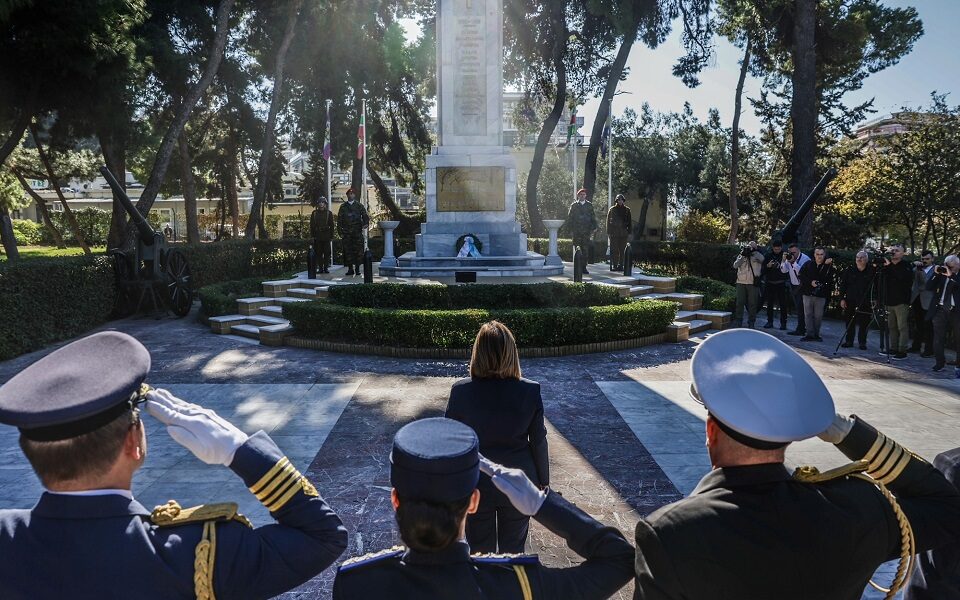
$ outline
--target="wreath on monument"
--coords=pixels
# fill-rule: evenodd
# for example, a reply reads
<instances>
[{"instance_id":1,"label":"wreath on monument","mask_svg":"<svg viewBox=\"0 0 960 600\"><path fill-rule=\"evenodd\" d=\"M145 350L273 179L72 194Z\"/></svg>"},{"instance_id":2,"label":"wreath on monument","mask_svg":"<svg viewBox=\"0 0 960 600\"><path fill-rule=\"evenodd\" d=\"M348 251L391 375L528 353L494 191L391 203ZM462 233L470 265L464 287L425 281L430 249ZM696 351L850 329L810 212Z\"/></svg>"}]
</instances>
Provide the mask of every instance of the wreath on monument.
<instances>
[{"instance_id":1,"label":"wreath on monument","mask_svg":"<svg viewBox=\"0 0 960 600\"><path fill-rule=\"evenodd\" d=\"M454 256L458 255L467 237L471 237L474 241L474 246L478 252L482 253L483 245L481 241L476 234L470 233L465 233L459 237L456 241L454 245Z\"/></svg>"}]
</instances>

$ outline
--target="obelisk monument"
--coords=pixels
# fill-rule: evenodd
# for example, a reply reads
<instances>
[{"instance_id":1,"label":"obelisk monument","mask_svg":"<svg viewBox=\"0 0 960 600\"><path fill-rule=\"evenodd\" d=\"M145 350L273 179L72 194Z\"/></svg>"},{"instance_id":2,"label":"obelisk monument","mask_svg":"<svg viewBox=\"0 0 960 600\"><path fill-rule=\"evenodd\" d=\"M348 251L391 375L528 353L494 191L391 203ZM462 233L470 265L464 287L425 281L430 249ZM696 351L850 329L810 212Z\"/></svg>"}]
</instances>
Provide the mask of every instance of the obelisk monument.
<instances>
[{"instance_id":1,"label":"obelisk monument","mask_svg":"<svg viewBox=\"0 0 960 600\"><path fill-rule=\"evenodd\" d=\"M502 0L439 0L437 21L438 143L427 157L426 182L427 220L417 238L416 257L440 257L456 255L455 241L464 234L473 234L481 241L483 256L523 256L527 255L526 238L516 220L516 169L513 157L503 145L503 23Z\"/></svg>"}]
</instances>

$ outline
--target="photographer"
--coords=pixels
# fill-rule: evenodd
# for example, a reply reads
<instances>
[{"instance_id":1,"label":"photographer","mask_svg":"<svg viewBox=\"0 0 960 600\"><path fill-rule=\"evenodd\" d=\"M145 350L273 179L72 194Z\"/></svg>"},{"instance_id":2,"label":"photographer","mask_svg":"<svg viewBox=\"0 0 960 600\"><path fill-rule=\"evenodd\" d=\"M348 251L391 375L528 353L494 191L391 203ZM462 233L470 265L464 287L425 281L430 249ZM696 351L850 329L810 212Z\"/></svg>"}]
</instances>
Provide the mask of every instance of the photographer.
<instances>
[{"instance_id":1,"label":"photographer","mask_svg":"<svg viewBox=\"0 0 960 600\"><path fill-rule=\"evenodd\" d=\"M934 296L933 291L926 288L927 284L932 278L934 274L934 253L926 248L921 254L921 261L914 262L915 270L910 306L915 328L913 339L910 351L919 354L923 357L929 357L933 355L932 346L932 325L926 317L927 312L930 308Z\"/></svg>"},{"instance_id":2,"label":"photographer","mask_svg":"<svg viewBox=\"0 0 960 600\"><path fill-rule=\"evenodd\" d=\"M944 369L945 363L945 356L944 349L948 328L953 332L954 346L960 360L960 274L960 258L956 255L949 255L944 261L944 265L936 267L934 275L927 285L927 289L934 291L933 301L927 314L927 319L931 321L933 330L933 348L936 361L932 371L938 372Z\"/></svg>"},{"instance_id":3,"label":"photographer","mask_svg":"<svg viewBox=\"0 0 960 600\"><path fill-rule=\"evenodd\" d=\"M781 263L781 272L788 275L791 296L797 316L797 326L795 330L788 332L791 335L806 335L806 330L799 272L806 263L810 261L809 257L801 252L797 243L790 243L788 249L787 260Z\"/></svg>"},{"instance_id":4,"label":"photographer","mask_svg":"<svg viewBox=\"0 0 960 600\"><path fill-rule=\"evenodd\" d=\"M752 241L747 245L742 247L740 253L734 261L733 266L737 271L736 290L736 307L733 319L735 327L743 325L743 312L745 304L748 312L748 326L754 329L759 302L759 296L764 256L758 249L757 242Z\"/></svg>"},{"instance_id":5,"label":"photographer","mask_svg":"<svg viewBox=\"0 0 960 600\"><path fill-rule=\"evenodd\" d=\"M772 250L765 255L763 271L764 289L764 298L767 310L767 321L763 328L773 328L773 314L775 301L780 312L780 330L786 330L788 311L786 304L786 288L787 276L781 269L781 265L786 259L780 240L773 240L772 245Z\"/></svg>"},{"instance_id":6,"label":"photographer","mask_svg":"<svg viewBox=\"0 0 960 600\"><path fill-rule=\"evenodd\" d=\"M832 264L832 258L827 258L825 248L817 247L814 253L814 260L805 264L800 270L801 293L803 297L804 314L807 334L800 341L823 341L819 333L826 304L832 293L834 282L835 270Z\"/></svg>"},{"instance_id":7,"label":"photographer","mask_svg":"<svg viewBox=\"0 0 960 600\"><path fill-rule=\"evenodd\" d=\"M904 249L902 245L896 244L890 247L891 257L883 257L883 283L884 303L888 318L888 347L880 353L900 361L907 358L907 346L909 339L909 326L908 319L910 299L914 276L914 270L911 265L902 260L904 255Z\"/></svg>"},{"instance_id":8,"label":"photographer","mask_svg":"<svg viewBox=\"0 0 960 600\"><path fill-rule=\"evenodd\" d=\"M844 319L847 324L845 340L841 347L848 348L853 346L854 333L856 329L859 348L865 351L867 338L871 317L871 307L869 303L869 296L870 286L875 273L874 269L869 263L869 257L867 251L861 251L856 254L855 265L846 269L841 276L839 286Z\"/></svg>"}]
</instances>

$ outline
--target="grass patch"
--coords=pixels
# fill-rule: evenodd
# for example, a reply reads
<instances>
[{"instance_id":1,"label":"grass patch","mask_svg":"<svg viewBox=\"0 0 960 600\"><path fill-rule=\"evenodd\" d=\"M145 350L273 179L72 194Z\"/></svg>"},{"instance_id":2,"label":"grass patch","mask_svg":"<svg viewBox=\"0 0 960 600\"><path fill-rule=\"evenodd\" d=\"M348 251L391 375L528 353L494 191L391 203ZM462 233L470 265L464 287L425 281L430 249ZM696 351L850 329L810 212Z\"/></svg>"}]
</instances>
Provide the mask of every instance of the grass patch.
<instances>
[{"instance_id":1,"label":"grass patch","mask_svg":"<svg viewBox=\"0 0 960 600\"><path fill-rule=\"evenodd\" d=\"M84 253L81 247L69 247L61 249L54 246L19 246L18 248L21 259L25 260L36 259L66 257L83 256ZM94 256L106 254L106 246L92 246L90 249ZM0 251L0 263L8 262L8 256L4 253Z\"/></svg>"}]
</instances>

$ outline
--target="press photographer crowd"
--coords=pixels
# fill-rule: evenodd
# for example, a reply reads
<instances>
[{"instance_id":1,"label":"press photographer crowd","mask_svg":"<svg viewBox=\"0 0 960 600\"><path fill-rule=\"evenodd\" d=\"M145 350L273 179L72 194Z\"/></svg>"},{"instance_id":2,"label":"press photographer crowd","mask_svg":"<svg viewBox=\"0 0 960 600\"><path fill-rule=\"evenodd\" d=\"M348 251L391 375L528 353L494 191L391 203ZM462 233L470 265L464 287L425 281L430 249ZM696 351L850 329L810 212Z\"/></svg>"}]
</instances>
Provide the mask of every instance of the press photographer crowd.
<instances>
[{"instance_id":1,"label":"press photographer crowd","mask_svg":"<svg viewBox=\"0 0 960 600\"><path fill-rule=\"evenodd\" d=\"M923 250L919 261L907 262L903 245L897 244L874 251L862 250L856 254L855 263L841 270L836 267L826 248L816 247L812 258L801 251L795 242L785 248L780 240L774 239L768 249L762 249L754 240L743 246L732 264L736 272L736 303L733 326L755 328L758 313L765 307L767 316L763 328L772 328L779 313L779 330L786 330L791 310L796 317L796 326L788 334L799 336L802 342L822 342L821 327L825 311L831 303L839 307L845 327L838 347L868 350L868 335L872 326L877 328L879 353L893 360L904 360L910 352L935 360L931 370L938 372L946 367L945 348L949 340L960 357L960 258L950 254L938 265L932 250Z\"/></svg>"}]
</instances>

